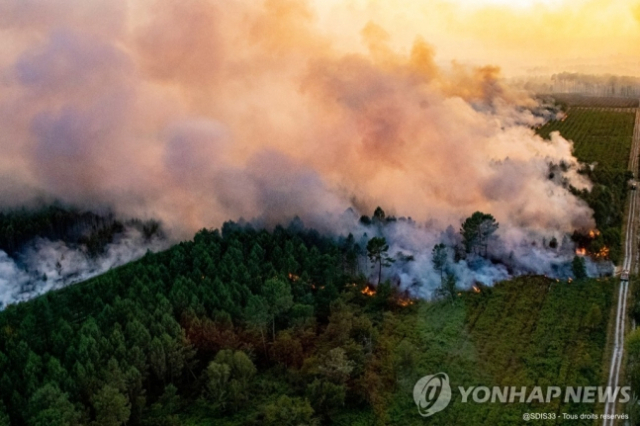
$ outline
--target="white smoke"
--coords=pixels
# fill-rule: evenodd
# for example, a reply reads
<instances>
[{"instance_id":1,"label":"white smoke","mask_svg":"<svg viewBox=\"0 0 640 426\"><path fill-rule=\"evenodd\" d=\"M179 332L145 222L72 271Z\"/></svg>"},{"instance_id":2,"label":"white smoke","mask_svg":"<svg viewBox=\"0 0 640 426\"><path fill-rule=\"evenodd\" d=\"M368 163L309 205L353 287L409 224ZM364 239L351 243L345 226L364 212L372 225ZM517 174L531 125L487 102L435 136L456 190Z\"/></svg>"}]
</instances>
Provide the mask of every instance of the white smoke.
<instances>
[{"instance_id":1,"label":"white smoke","mask_svg":"<svg viewBox=\"0 0 640 426\"><path fill-rule=\"evenodd\" d=\"M435 269L432 260L432 251L435 245L442 243L447 247L448 257L444 274L452 274L456 279L457 286L462 289L470 289L474 284L492 285L516 276L532 274L564 279L573 278L572 264L575 254L575 245L568 236L559 233L543 235L536 232L523 233L522 229L501 225L496 237L489 243L486 257L470 255L465 259L454 259L454 250L461 248L462 238L459 233L460 223L455 229L452 225L443 231L429 224L420 224L405 218L389 221L375 221L369 225L362 225L352 212L341 215L342 233L351 233L362 249L366 247L367 241L374 237L384 237L389 245L388 254L397 261L383 269L382 280L389 280L400 289L416 297L432 298L441 284L441 273ZM597 276L611 272L611 263L597 264L585 257L588 276ZM368 262L359 270L366 275L371 283L378 283L377 268ZM555 248L548 244L554 237L559 242Z\"/></svg>"},{"instance_id":2,"label":"white smoke","mask_svg":"<svg viewBox=\"0 0 640 426\"><path fill-rule=\"evenodd\" d=\"M91 256L85 246L72 245L64 242L38 238L29 243L15 260L0 250L0 310L10 304L28 300L38 295L82 281L103 273L113 268L141 258L148 251L155 252L168 248L168 241L160 237L146 238L139 229L130 226L122 233L115 236L113 241L105 246L104 250L99 255Z\"/></svg>"}]
</instances>

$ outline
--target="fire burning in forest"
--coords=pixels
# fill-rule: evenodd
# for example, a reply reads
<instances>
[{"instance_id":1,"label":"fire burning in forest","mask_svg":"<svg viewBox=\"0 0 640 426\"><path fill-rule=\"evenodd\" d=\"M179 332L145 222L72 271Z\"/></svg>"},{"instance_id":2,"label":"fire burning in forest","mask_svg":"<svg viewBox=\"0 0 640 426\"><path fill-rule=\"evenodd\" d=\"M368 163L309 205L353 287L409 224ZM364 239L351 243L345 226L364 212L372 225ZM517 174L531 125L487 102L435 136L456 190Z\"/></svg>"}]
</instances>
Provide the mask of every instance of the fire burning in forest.
<instances>
[{"instance_id":1,"label":"fire burning in forest","mask_svg":"<svg viewBox=\"0 0 640 426\"><path fill-rule=\"evenodd\" d=\"M577 246L575 250L575 255L583 257L588 257L595 261L605 261L610 259L611 251L610 247L602 243L605 241L602 237L602 233L597 229L592 229L587 232L589 233L582 234L575 232L573 238Z\"/></svg>"},{"instance_id":2,"label":"fire burning in forest","mask_svg":"<svg viewBox=\"0 0 640 426\"><path fill-rule=\"evenodd\" d=\"M610 254L610 248L605 246L598 251L598 252L594 254L594 257L598 259L608 259Z\"/></svg>"},{"instance_id":3,"label":"fire burning in forest","mask_svg":"<svg viewBox=\"0 0 640 426\"><path fill-rule=\"evenodd\" d=\"M404 307L406 307L411 306L415 304L414 300L413 300L409 298L399 298L397 302L399 306Z\"/></svg>"},{"instance_id":4,"label":"fire burning in forest","mask_svg":"<svg viewBox=\"0 0 640 426\"><path fill-rule=\"evenodd\" d=\"M377 292L376 291L372 286L368 285L360 292L363 294L367 296L371 297L375 296Z\"/></svg>"},{"instance_id":5,"label":"fire burning in forest","mask_svg":"<svg viewBox=\"0 0 640 426\"><path fill-rule=\"evenodd\" d=\"M289 273L288 276L289 280L291 280L293 282L297 282L300 278L299 276L292 273Z\"/></svg>"}]
</instances>

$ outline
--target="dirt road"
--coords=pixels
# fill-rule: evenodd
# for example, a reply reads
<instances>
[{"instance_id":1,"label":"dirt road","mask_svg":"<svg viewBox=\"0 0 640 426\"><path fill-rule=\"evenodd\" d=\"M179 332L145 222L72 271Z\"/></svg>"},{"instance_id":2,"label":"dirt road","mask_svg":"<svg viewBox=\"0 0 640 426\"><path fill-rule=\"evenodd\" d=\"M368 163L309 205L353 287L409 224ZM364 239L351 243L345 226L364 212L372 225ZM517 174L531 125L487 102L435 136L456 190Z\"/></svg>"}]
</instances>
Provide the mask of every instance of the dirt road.
<instances>
[{"instance_id":1,"label":"dirt road","mask_svg":"<svg viewBox=\"0 0 640 426\"><path fill-rule=\"evenodd\" d=\"M627 305L629 281L621 279L618 296L614 347L612 355L607 386L614 388L620 385L620 373L624 352L624 343L627 314ZM634 273L636 264L635 260L637 243L637 235L638 191L630 191L628 214L626 223L625 240L625 255L622 269ZM638 159L640 143L640 109L636 109L636 118L631 153L629 163L629 168L638 178ZM615 415L617 409L615 401L605 404L605 417ZM602 426L614 426L617 422L613 418L609 419L605 418Z\"/></svg>"}]
</instances>

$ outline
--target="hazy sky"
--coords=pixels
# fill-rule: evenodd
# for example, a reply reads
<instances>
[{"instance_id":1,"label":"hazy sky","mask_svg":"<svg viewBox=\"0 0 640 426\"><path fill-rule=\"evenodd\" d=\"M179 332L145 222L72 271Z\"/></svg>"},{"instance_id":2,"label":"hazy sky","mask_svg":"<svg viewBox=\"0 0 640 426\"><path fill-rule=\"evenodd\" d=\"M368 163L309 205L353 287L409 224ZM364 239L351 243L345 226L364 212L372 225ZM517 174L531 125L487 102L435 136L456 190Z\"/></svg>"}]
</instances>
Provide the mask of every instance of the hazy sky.
<instances>
[{"instance_id":1,"label":"hazy sky","mask_svg":"<svg viewBox=\"0 0 640 426\"><path fill-rule=\"evenodd\" d=\"M305 2L312 15L307 22L329 35L346 51L363 50L360 31L369 22L373 22L388 31L391 44L398 50L409 49L418 36L434 47L436 63L445 67L454 60L463 64L500 66L506 76L533 73L543 74L564 71L591 73L611 73L623 75L640 75L640 0L318 0L290 1L291 9ZM0 55L5 58L18 53L38 36L36 31L17 33L6 29L34 28L47 22L67 23L96 15L101 19L90 22L92 32L121 34L128 25L134 27L151 19L148 11L158 0L121 1L118 13L103 0L0 0ZM206 2L222 5L258 4L258 1L227 0ZM205 0L178 3L184 11ZM121 13L123 4L128 12Z\"/></svg>"},{"instance_id":2,"label":"hazy sky","mask_svg":"<svg viewBox=\"0 0 640 426\"><path fill-rule=\"evenodd\" d=\"M640 75L640 2L635 0L395 0L315 0L314 4L319 12L321 25L326 31L342 34L345 45L355 46L358 41L356 29L370 19L387 30L393 42L406 47L418 35L435 47L437 63L444 65L453 60L463 63L500 65L508 76L533 71L539 73L566 71L593 73L613 73L627 75Z\"/></svg>"}]
</instances>

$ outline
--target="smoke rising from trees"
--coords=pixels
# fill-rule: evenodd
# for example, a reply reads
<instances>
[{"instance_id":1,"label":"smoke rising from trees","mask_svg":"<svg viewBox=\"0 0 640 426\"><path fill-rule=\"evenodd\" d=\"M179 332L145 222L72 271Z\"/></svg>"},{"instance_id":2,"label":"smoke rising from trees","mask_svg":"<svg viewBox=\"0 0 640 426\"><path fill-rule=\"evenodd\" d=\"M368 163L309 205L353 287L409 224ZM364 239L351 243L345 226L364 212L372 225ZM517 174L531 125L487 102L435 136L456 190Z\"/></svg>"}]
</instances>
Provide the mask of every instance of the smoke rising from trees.
<instances>
[{"instance_id":1,"label":"smoke rising from trees","mask_svg":"<svg viewBox=\"0 0 640 426\"><path fill-rule=\"evenodd\" d=\"M457 229L464 218L476 210L491 213L499 223L503 251L519 254L521 242L594 227L591 210L559 181L548 179L549 163L566 165L566 181L579 188L590 185L577 174L571 143L557 135L544 142L531 128L544 122L544 116L531 113L539 107L533 99L502 84L497 66L470 68L455 63L447 72L436 65L434 49L420 37L403 51L392 48L387 31L373 22L349 32L360 32L362 49L344 52L339 37L325 33L317 24L313 4L302 0L150 2L68 1L47 2L44 8L37 2L9 0L0 5L0 28L10 44L0 45L0 149L1 200L8 205L45 195L84 208L109 207L122 216L160 219L176 238L188 237L199 228L220 226L225 220L243 217L269 226L299 216L308 225L338 234L353 230L340 219L348 207L364 213L381 204L392 214L410 216L424 226L428 235L439 235L451 224ZM416 243L428 258L436 239ZM493 276L506 277L507 271L492 271ZM416 235L402 235L413 243ZM387 238L393 251L394 238Z\"/></svg>"}]
</instances>

